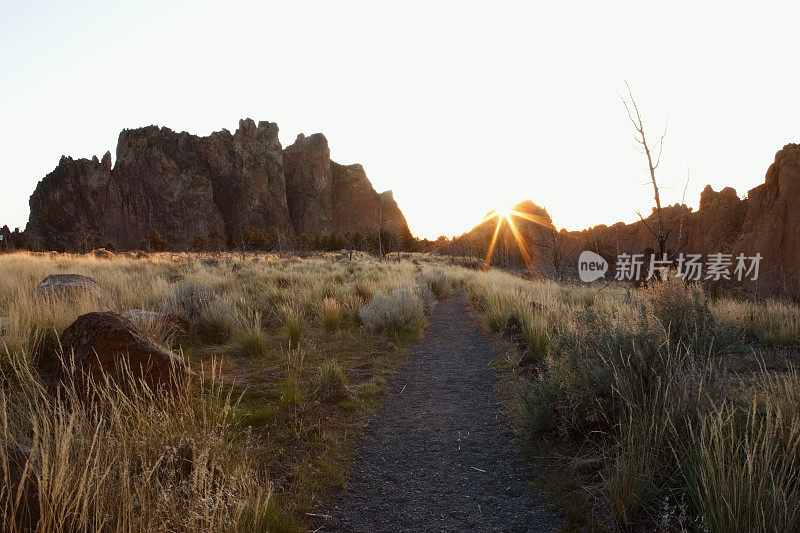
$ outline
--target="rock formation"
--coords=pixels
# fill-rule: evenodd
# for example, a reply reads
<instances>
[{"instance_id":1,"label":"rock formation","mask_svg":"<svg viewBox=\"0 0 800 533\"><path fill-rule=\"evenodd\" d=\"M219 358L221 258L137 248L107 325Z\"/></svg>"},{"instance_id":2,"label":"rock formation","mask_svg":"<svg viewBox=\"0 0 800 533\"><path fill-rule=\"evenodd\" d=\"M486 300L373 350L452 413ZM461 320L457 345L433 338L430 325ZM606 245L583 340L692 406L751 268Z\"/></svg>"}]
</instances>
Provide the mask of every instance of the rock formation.
<instances>
[{"instance_id":1,"label":"rock formation","mask_svg":"<svg viewBox=\"0 0 800 533\"><path fill-rule=\"evenodd\" d=\"M668 232L667 247L670 253L701 254L705 257L714 253L732 254L735 267L735 257L741 253L748 257L761 254L758 280L726 284L746 290L750 294L777 296L800 300L800 145L788 144L776 154L775 159L767 171L765 183L750 190L745 199L740 199L735 190L728 187L716 193L709 185L702 191L699 209L695 212L684 205L667 206L662 209L665 226ZM628 224L600 225L580 231L556 233L545 210L528 202L518 205L516 210L536 214L538 222L534 223L520 217L512 217L526 243L536 272L548 276L553 275L553 263L563 261L566 270L575 275L577 258L582 250L591 250L603 256L613 268L618 254L654 253L658 247L656 239L647 227L658 228L655 210L646 220ZM481 224L457 240L455 246L485 257L496 223L494 218ZM494 260L510 259L520 265L524 260L504 225L499 234Z\"/></svg>"},{"instance_id":2,"label":"rock formation","mask_svg":"<svg viewBox=\"0 0 800 533\"><path fill-rule=\"evenodd\" d=\"M11 243L11 232L6 224L0 228L0 252L9 250L12 248Z\"/></svg>"},{"instance_id":3,"label":"rock formation","mask_svg":"<svg viewBox=\"0 0 800 533\"><path fill-rule=\"evenodd\" d=\"M100 160L62 158L57 167L40 182L30 199L31 214L25 233L33 249L78 250L111 244L118 249L135 249L154 232L174 249L188 249L197 237L212 246L235 246L246 232L278 232L286 236L303 233L324 235L333 232L376 232L381 228L408 235L407 223L390 193L376 194L360 165L342 166L331 161L326 138L320 134L302 137L284 151L279 141L277 124L244 119L234 134L224 130L202 137L153 126L120 132L113 169L109 152Z\"/></svg>"},{"instance_id":4,"label":"rock formation","mask_svg":"<svg viewBox=\"0 0 800 533\"><path fill-rule=\"evenodd\" d=\"M556 273L550 253L553 240L559 236L548 212L543 208L527 200L514 206L511 214L505 219L492 211L485 216L484 221L467 234L461 238L465 247L477 252L485 258L489 252L493 238L495 242L492 252L493 263L502 264L515 263L524 264L535 273L552 276ZM522 254L517 239L527 244L526 248L527 258ZM465 250L453 250L460 253Z\"/></svg>"},{"instance_id":5,"label":"rock formation","mask_svg":"<svg viewBox=\"0 0 800 533\"><path fill-rule=\"evenodd\" d=\"M377 232L379 220L383 229L398 235L408 234L407 225L394 200L390 191L380 194L373 189L361 165L340 165L330 160L330 152L326 138L321 133L306 137L301 134L284 152L284 172L286 179L286 196L293 227L296 233L321 234L332 232L343 234L359 231L363 233Z\"/></svg>"},{"instance_id":6,"label":"rock formation","mask_svg":"<svg viewBox=\"0 0 800 533\"><path fill-rule=\"evenodd\" d=\"M764 258L761 264L761 274L759 288L763 292L791 296L800 301L800 147L796 144L788 144L776 154L774 161L767 171L765 183L749 191L747 202L747 210L740 232L733 248L733 254L743 253L748 254L760 252Z\"/></svg>"}]
</instances>

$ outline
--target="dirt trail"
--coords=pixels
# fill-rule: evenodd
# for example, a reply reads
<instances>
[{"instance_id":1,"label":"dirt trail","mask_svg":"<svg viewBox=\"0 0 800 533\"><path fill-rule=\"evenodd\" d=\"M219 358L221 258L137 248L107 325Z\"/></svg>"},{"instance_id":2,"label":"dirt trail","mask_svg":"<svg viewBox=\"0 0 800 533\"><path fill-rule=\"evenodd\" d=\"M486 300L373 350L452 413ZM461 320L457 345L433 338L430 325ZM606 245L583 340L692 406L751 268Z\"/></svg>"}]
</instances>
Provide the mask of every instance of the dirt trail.
<instances>
[{"instance_id":1,"label":"dirt trail","mask_svg":"<svg viewBox=\"0 0 800 533\"><path fill-rule=\"evenodd\" d=\"M384 404L366 428L364 441L355 462L348 489L326 513L333 516L322 524L322 531L550 531L560 525L560 520L546 510L532 494L526 482L526 465L495 390L495 372L488 363L498 354L476 326L463 294L437 304L423 340L413 346L410 357L391 381Z\"/></svg>"}]
</instances>

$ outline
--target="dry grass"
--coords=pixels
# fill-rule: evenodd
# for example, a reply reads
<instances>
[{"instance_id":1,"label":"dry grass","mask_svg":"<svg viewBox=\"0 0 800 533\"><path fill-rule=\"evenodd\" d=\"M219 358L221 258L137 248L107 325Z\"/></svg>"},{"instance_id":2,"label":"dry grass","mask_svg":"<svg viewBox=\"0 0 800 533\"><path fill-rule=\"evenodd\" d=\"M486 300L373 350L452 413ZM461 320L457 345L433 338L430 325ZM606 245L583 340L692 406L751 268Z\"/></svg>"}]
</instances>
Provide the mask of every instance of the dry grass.
<instances>
[{"instance_id":1,"label":"dry grass","mask_svg":"<svg viewBox=\"0 0 800 533\"><path fill-rule=\"evenodd\" d=\"M800 308L778 301L768 301L760 303L750 302L740 302L733 300L727 299L716 302L712 308L718 320L731 324L740 329L750 340L768 347L780 347L785 346L800 347Z\"/></svg>"},{"instance_id":2,"label":"dry grass","mask_svg":"<svg viewBox=\"0 0 800 533\"><path fill-rule=\"evenodd\" d=\"M17 488L0 494L4 531L15 531L35 525L38 531L157 530L222 530L234 524L250 523L269 529L286 526L275 507L269 486L252 476L254 466L246 454L247 436L233 431L235 399L223 391L213 368L206 386L195 396L184 390L176 394L156 395L142 383L134 392L124 391L111 382L97 383L98 395L90 404L72 387L54 395L44 388L38 376L22 360L10 365L1 376L4 383L14 384L0 393L0 427L4 444L0 451L0 467L6 488ZM29 450L23 467L16 449ZM22 473L15 473L11 466L16 461Z\"/></svg>"},{"instance_id":3,"label":"dry grass","mask_svg":"<svg viewBox=\"0 0 800 533\"><path fill-rule=\"evenodd\" d=\"M422 277L444 297L453 283L462 285L472 273L428 256L410 256L413 261L381 262L360 253L351 261L335 253L302 259L265 256L169 254L112 256L18 253L0 256L0 418L4 446L0 450L0 473L14 473L17 445L32 449L25 476L36 480L37 489L23 482L0 497L6 511L2 530L14 530L25 524L24 508L39 507L39 531L112 529L135 530L298 530L308 525L306 514L342 483L357 432L380 402L388 376L405 355L405 337L366 329L358 316L374 295L408 290L411 295ZM59 351L58 335L81 314L101 308L117 311L135 309L176 314L191 323L189 334L177 339L154 320L139 324L147 334L181 352L202 376L201 387L169 397L156 397L145 389L131 398L110 385L93 408L79 401L74 391L57 397L45 386ZM95 279L108 296L102 304L89 296L33 298L38 282L53 273L79 273ZM355 380L348 377L350 369L357 369Z\"/></svg>"},{"instance_id":4,"label":"dry grass","mask_svg":"<svg viewBox=\"0 0 800 533\"><path fill-rule=\"evenodd\" d=\"M602 289L526 281L497 271L476 277L470 293L488 328L509 334L518 344L498 363L509 408L513 411L520 433L535 449L552 457L574 456L572 460L562 461L573 482L547 483L574 527L624 529L789 531L800 527L800 484L795 470L800 458L800 377L790 362L797 356L799 308L782 303L711 300L700 287L673 281L630 292L613 285ZM770 357L770 367L758 361L757 356ZM727 369L751 368L743 374ZM571 507L582 509L580 516L570 512Z\"/></svg>"}]
</instances>

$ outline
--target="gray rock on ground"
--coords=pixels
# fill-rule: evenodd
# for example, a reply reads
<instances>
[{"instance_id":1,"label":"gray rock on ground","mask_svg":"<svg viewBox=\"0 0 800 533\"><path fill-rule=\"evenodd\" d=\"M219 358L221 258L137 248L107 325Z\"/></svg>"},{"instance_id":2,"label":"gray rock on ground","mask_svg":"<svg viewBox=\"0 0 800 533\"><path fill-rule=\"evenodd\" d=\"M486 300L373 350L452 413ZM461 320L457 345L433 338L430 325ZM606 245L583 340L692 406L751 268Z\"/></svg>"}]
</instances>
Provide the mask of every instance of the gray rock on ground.
<instances>
[{"instance_id":1,"label":"gray rock on ground","mask_svg":"<svg viewBox=\"0 0 800 533\"><path fill-rule=\"evenodd\" d=\"M94 298L100 303L107 306L110 300L107 294L96 281L89 277L84 275L68 273L69 274L52 274L47 276L37 287L35 291L35 296L46 297L53 296L74 299L84 295L88 295Z\"/></svg>"}]
</instances>

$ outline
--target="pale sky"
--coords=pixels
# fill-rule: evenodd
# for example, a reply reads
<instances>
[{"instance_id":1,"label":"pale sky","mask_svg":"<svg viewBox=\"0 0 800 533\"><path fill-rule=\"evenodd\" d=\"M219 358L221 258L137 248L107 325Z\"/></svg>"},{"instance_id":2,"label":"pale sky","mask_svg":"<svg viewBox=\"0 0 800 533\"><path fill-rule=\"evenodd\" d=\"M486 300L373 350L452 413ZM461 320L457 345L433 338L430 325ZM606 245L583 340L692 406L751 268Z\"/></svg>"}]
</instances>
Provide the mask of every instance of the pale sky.
<instances>
[{"instance_id":1,"label":"pale sky","mask_svg":"<svg viewBox=\"0 0 800 533\"><path fill-rule=\"evenodd\" d=\"M0 224L25 227L29 197L39 180L55 168L62 153L77 158L114 152L119 130L153 124L202 135L224 128L234 131L241 117L278 122L282 145L291 144L298 133L325 133L335 162L363 164L376 190L392 189L416 236L457 235L473 227L489 209L528 198L548 209L558 227L580 229L594 224L636 220L637 208L649 213L653 192L645 185L644 160L633 145L630 129L617 93L628 79L654 138L669 117L660 177L664 204L679 202L688 166L692 175L686 203L696 207L703 186L734 186L740 194L761 183L775 152L788 142L800 142L800 70L797 56L800 3L666 2L397 2L164 2L38 2L1 0L0 11Z\"/></svg>"}]
</instances>

